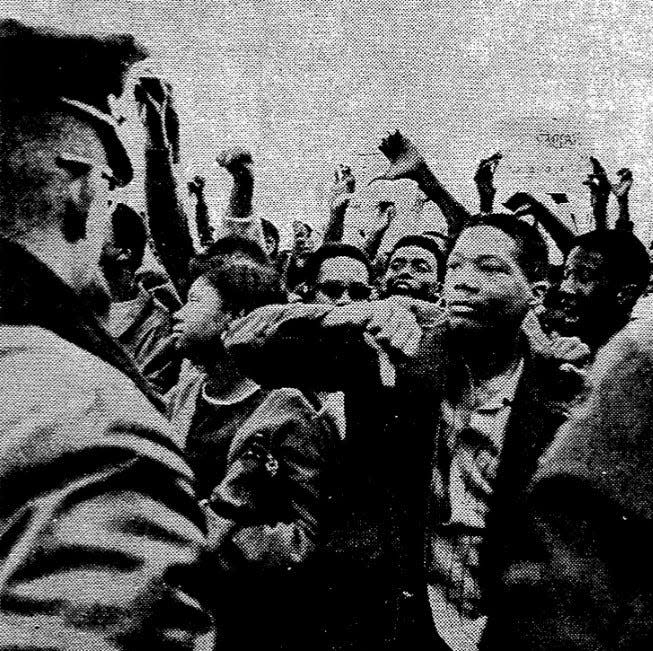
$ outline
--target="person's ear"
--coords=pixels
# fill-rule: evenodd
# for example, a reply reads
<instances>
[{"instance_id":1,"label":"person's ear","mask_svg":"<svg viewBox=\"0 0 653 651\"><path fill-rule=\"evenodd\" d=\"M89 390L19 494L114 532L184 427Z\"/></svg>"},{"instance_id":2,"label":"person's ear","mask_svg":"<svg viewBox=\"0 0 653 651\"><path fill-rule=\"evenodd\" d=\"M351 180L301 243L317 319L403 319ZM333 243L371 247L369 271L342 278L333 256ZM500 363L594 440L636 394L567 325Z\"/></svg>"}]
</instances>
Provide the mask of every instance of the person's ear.
<instances>
[{"instance_id":1,"label":"person's ear","mask_svg":"<svg viewBox=\"0 0 653 651\"><path fill-rule=\"evenodd\" d=\"M531 308L535 308L542 305L544 299L546 295L549 288L549 283L546 281L537 281L530 284L531 294L529 302Z\"/></svg>"},{"instance_id":2,"label":"person's ear","mask_svg":"<svg viewBox=\"0 0 653 651\"><path fill-rule=\"evenodd\" d=\"M640 297L641 293L636 284L632 283L626 283L620 287L617 293L617 303L622 309L629 310L631 309Z\"/></svg>"}]
</instances>

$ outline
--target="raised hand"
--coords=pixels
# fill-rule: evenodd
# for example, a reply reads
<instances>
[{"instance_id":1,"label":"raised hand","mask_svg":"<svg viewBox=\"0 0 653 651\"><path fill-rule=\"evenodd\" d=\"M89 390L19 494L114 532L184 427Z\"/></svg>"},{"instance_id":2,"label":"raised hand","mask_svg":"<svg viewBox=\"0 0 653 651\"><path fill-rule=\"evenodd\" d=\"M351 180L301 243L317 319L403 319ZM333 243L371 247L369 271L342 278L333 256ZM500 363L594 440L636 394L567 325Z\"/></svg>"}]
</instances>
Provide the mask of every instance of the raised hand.
<instances>
[{"instance_id":1,"label":"raised hand","mask_svg":"<svg viewBox=\"0 0 653 651\"><path fill-rule=\"evenodd\" d=\"M474 176L475 182L479 185L492 187L493 180L495 172L500 160L502 159L502 152L497 152L488 158L481 160Z\"/></svg>"},{"instance_id":2,"label":"raised hand","mask_svg":"<svg viewBox=\"0 0 653 651\"><path fill-rule=\"evenodd\" d=\"M397 130L393 133L389 133L381 142L378 148L386 157L390 163L388 170L382 175L369 182L370 184L376 181L383 180L391 181L403 179L408 179L415 180L420 171L426 166L425 160L414 144L406 137Z\"/></svg>"},{"instance_id":3,"label":"raised hand","mask_svg":"<svg viewBox=\"0 0 653 651\"><path fill-rule=\"evenodd\" d=\"M480 201L480 208L481 212L488 213L492 211L494 198L496 191L493 182L495 171L502 157L501 152L497 152L488 158L481 160L474 176L474 180L478 189Z\"/></svg>"},{"instance_id":4,"label":"raised hand","mask_svg":"<svg viewBox=\"0 0 653 651\"><path fill-rule=\"evenodd\" d=\"M592 165L592 171L582 183L589 187L592 201L603 201L607 202L611 190L611 186L605 169L598 159L590 155L590 161Z\"/></svg>"},{"instance_id":5,"label":"raised hand","mask_svg":"<svg viewBox=\"0 0 653 651\"><path fill-rule=\"evenodd\" d=\"M349 166L339 164L334 171L334 182L330 193L332 202L341 195L352 194L355 190L356 180Z\"/></svg>"},{"instance_id":6,"label":"raised hand","mask_svg":"<svg viewBox=\"0 0 653 651\"><path fill-rule=\"evenodd\" d=\"M173 156L173 162L178 162L179 154L179 119L175 108L171 83L154 76L144 76L139 79L134 89L134 93L138 108L140 118L145 127L149 142L149 146L157 148L171 148Z\"/></svg>"},{"instance_id":7,"label":"raised hand","mask_svg":"<svg viewBox=\"0 0 653 651\"><path fill-rule=\"evenodd\" d=\"M633 175L631 170L627 168L622 168L617 171L618 181L612 184L611 187L612 192L618 200L626 198L633 183Z\"/></svg>"},{"instance_id":8,"label":"raised hand","mask_svg":"<svg viewBox=\"0 0 653 651\"><path fill-rule=\"evenodd\" d=\"M253 163L252 155L248 150L241 147L235 147L222 151L216 158L216 163L227 170L232 175L236 173L250 170Z\"/></svg>"},{"instance_id":9,"label":"raised hand","mask_svg":"<svg viewBox=\"0 0 653 651\"><path fill-rule=\"evenodd\" d=\"M607 227L607 207L611 190L611 185L604 167L595 157L590 156L590 161L592 165L592 171L582 183L590 188L590 198L595 224L596 230L605 230Z\"/></svg>"},{"instance_id":10,"label":"raised hand","mask_svg":"<svg viewBox=\"0 0 653 651\"><path fill-rule=\"evenodd\" d=\"M205 185L205 178L201 176L196 175L193 180L188 182L188 186L189 194L192 195L199 196L203 192Z\"/></svg>"}]
</instances>

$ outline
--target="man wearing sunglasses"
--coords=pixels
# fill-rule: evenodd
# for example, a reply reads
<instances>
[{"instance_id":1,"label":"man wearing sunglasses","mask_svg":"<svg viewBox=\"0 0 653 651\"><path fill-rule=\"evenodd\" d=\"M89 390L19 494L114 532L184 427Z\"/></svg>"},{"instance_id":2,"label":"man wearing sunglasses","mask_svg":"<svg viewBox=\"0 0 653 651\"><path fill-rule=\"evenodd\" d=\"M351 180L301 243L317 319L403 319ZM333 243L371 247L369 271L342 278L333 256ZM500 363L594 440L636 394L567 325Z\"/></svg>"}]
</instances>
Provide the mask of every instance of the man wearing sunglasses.
<instances>
[{"instance_id":1,"label":"man wearing sunglasses","mask_svg":"<svg viewBox=\"0 0 653 651\"><path fill-rule=\"evenodd\" d=\"M174 444L156 396L121 346L106 332L86 299L105 310L109 299L97 265L109 223L110 191L131 181L132 168L110 113L108 96L121 94L124 75L132 64L145 58L147 52L128 34L102 38L27 27L15 20L0 21L0 60L12 63L4 68L0 97L0 386L0 548L0 649L187 649L212 628L196 583L203 547L203 521L192 490L193 476Z\"/></svg>"},{"instance_id":2,"label":"man wearing sunglasses","mask_svg":"<svg viewBox=\"0 0 653 651\"><path fill-rule=\"evenodd\" d=\"M372 293L370 282L371 269L369 261L364 253L358 248L352 245L340 243L332 243L321 246L309 259L306 270L306 285L304 293L304 302L337 305L344 305L354 302L369 300Z\"/></svg>"}]
</instances>

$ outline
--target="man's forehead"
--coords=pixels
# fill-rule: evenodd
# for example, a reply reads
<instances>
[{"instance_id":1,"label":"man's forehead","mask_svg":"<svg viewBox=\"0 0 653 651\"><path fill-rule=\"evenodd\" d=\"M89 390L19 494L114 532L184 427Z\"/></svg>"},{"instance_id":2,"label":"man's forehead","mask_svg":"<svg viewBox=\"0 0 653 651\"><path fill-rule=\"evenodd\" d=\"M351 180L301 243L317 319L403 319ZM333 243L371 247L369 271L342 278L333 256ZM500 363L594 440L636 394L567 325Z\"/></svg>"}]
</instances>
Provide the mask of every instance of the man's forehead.
<instances>
[{"instance_id":1,"label":"man's forehead","mask_svg":"<svg viewBox=\"0 0 653 651\"><path fill-rule=\"evenodd\" d=\"M325 259L320 266L320 277L343 274L360 273L367 276L367 269L364 263L361 261L348 256L338 256Z\"/></svg>"},{"instance_id":2,"label":"man's forehead","mask_svg":"<svg viewBox=\"0 0 653 651\"><path fill-rule=\"evenodd\" d=\"M417 259L437 262L436 256L430 251L417 245L411 245L407 246L402 246L398 248L392 253L391 260L398 258L413 259Z\"/></svg>"},{"instance_id":3,"label":"man's forehead","mask_svg":"<svg viewBox=\"0 0 653 651\"><path fill-rule=\"evenodd\" d=\"M451 255L462 254L466 257L471 257L475 258L487 256L491 256L509 260L516 263L518 262L517 257L518 250L517 245L513 239L508 235L500 230L491 226L482 225L465 229L458 239L452 251Z\"/></svg>"},{"instance_id":4,"label":"man's forehead","mask_svg":"<svg viewBox=\"0 0 653 651\"><path fill-rule=\"evenodd\" d=\"M565 267L582 265L597 268L607 263L604 256L600 251L588 249L583 247L575 247L570 252L565 263Z\"/></svg>"}]
</instances>

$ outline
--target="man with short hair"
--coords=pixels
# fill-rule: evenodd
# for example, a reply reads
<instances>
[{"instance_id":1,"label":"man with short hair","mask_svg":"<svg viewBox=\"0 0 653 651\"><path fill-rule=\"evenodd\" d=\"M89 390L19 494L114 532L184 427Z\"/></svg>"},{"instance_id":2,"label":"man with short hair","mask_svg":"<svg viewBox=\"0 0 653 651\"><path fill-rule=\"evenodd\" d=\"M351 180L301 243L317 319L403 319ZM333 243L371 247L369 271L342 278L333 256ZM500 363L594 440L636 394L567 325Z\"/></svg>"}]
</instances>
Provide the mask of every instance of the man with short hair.
<instances>
[{"instance_id":1,"label":"man with short hair","mask_svg":"<svg viewBox=\"0 0 653 651\"><path fill-rule=\"evenodd\" d=\"M632 232L620 230L589 231L575 239L565 261L562 281L558 291L561 319L558 328L560 334L579 337L589 347L593 354L629 322L633 308L649 283L650 263L645 247Z\"/></svg>"},{"instance_id":2,"label":"man with short hair","mask_svg":"<svg viewBox=\"0 0 653 651\"><path fill-rule=\"evenodd\" d=\"M111 189L130 182L133 170L109 112L108 94L121 94L124 73L147 54L131 36L95 37L27 27L17 21L0 21L0 59L12 62L4 70L0 99L0 396L3 404L0 419L0 568L0 648L18 649L188 649L213 628L197 578L203 575L204 521L193 493L193 476L175 445L154 393L125 352L102 327L84 299L92 296L95 306L106 311L110 298L98 264L108 221L107 208Z\"/></svg>"},{"instance_id":3,"label":"man with short hair","mask_svg":"<svg viewBox=\"0 0 653 651\"><path fill-rule=\"evenodd\" d=\"M107 329L125 348L132 356L140 370L162 396L177 383L180 367L180 357L176 354L172 332L171 312L157 299L152 291L148 291L136 281L136 273L143 261L147 237L145 225L139 214L124 204L119 203L114 210L111 219L111 230L103 246L100 261L100 266L108 283L112 298L107 325Z\"/></svg>"},{"instance_id":4,"label":"man with short hair","mask_svg":"<svg viewBox=\"0 0 653 651\"><path fill-rule=\"evenodd\" d=\"M305 283L304 302L339 305L343 305L357 301L368 301L373 290L370 284L370 263L364 253L358 248L352 245L339 243L332 243L321 246L308 260L305 271L306 278Z\"/></svg>"},{"instance_id":5,"label":"man with short hair","mask_svg":"<svg viewBox=\"0 0 653 651\"><path fill-rule=\"evenodd\" d=\"M450 254L443 294L448 308L443 319L436 305L393 297L383 301L326 307L319 314L307 315L292 306L252 314L231 331L227 344L253 376L266 383L345 391L348 420L347 479L350 511L332 544L335 560L331 571L336 598L328 607L330 648L476 649L485 621L484 584L492 574L494 539L508 525L513 502L522 493L540 455L565 417L569 394L555 360L540 357L522 331L522 321L543 296L548 262L546 244L536 229L508 215L486 215L463 228ZM388 350L397 365L395 383L381 381L379 361L369 339Z\"/></svg>"},{"instance_id":6,"label":"man with short hair","mask_svg":"<svg viewBox=\"0 0 653 651\"><path fill-rule=\"evenodd\" d=\"M401 238L396 242L391 252L383 280L383 294L387 296L398 295L431 302L437 302L440 297L441 282L444 278L445 266L445 254L435 239L427 235L409 235Z\"/></svg>"}]
</instances>

